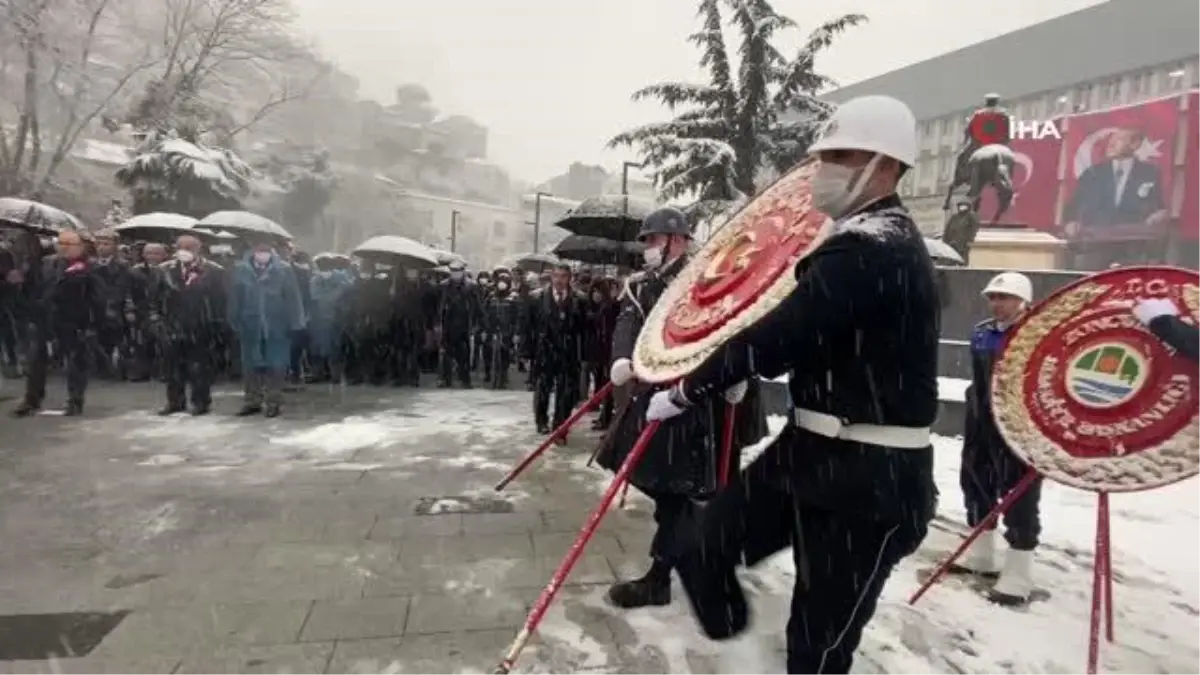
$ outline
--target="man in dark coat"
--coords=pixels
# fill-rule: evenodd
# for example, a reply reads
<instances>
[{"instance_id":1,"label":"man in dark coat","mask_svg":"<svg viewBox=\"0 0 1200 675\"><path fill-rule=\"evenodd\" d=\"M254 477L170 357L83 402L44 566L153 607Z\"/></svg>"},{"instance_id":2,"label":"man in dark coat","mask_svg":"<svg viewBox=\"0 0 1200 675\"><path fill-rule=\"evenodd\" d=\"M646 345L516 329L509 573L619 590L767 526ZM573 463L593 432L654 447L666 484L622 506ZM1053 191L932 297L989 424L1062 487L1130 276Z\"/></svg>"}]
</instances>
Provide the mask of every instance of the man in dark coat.
<instances>
[{"instance_id":1,"label":"man in dark coat","mask_svg":"<svg viewBox=\"0 0 1200 675\"><path fill-rule=\"evenodd\" d=\"M533 342L532 359L536 373L534 400L535 423L539 433L548 433L562 424L570 415L574 406L578 402L582 339L585 318L582 298L571 287L571 268L564 263L556 266L552 273L550 285L538 295L534 308ZM553 418L549 413L551 397L554 401Z\"/></svg>"},{"instance_id":2,"label":"man in dark coat","mask_svg":"<svg viewBox=\"0 0 1200 675\"><path fill-rule=\"evenodd\" d=\"M43 402L49 362L48 343L53 341L65 360L68 398L64 414L74 416L82 414L87 385L91 343L104 316L107 297L93 266L88 258L85 243L77 232L67 231L58 235L58 256L44 260L37 274L27 276L24 283L30 284L32 328L28 332L27 356L29 360L24 399L13 412L14 416L25 417L37 412Z\"/></svg>"},{"instance_id":3,"label":"man in dark coat","mask_svg":"<svg viewBox=\"0 0 1200 675\"><path fill-rule=\"evenodd\" d=\"M151 330L158 336L163 347L167 385L167 402L159 415L170 415L187 409L187 389L190 384L191 415L205 415L211 410L211 387L215 377L217 348L226 318L225 304L228 282L224 268L204 258L201 242L193 236L179 237L175 258L163 264L152 289L152 320L157 323Z\"/></svg>"},{"instance_id":4,"label":"man in dark coat","mask_svg":"<svg viewBox=\"0 0 1200 675\"><path fill-rule=\"evenodd\" d=\"M906 105L887 96L865 96L841 103L811 149L822 161L812 182L812 206L835 220L831 235L795 265L796 288L766 315L737 334L671 389L654 395L646 419L667 420L709 400L749 377L775 378L790 372L791 419L771 444L692 521L681 524L668 552L703 630L716 640L742 633L749 623L748 606L734 569L740 564L754 565L786 547L793 550L796 576L787 631L788 673L848 673L863 631L894 566L920 545L934 512L935 492L930 427L937 413L937 366L939 311L933 265L920 232L895 193L900 177L917 161L916 120Z\"/></svg>"},{"instance_id":5,"label":"man in dark coat","mask_svg":"<svg viewBox=\"0 0 1200 675\"><path fill-rule=\"evenodd\" d=\"M490 382L493 389L507 389L509 372L511 367L519 325L519 304L521 300L514 291L511 275L507 270L497 270L494 275L494 289L490 295L484 311L485 330L491 339L490 345L492 370Z\"/></svg>"},{"instance_id":6,"label":"man in dark coat","mask_svg":"<svg viewBox=\"0 0 1200 675\"><path fill-rule=\"evenodd\" d=\"M656 529L650 548L651 566L642 578L614 584L607 595L612 603L623 608L664 605L671 601L670 564L665 558L665 545L678 522L690 513L694 500L712 497L718 486L717 473L725 406L723 401L700 406L697 410L661 427L631 475L631 483L654 501ZM675 208L664 208L647 215L638 238L647 244L645 255L648 270L642 275L633 277L623 292L612 345L610 378L616 386L633 385L632 399L617 422L619 426L597 458L601 466L616 472L645 426L643 419L652 393L662 388L634 382L631 359L637 339L647 315L672 281L686 265L691 232L686 216ZM730 392L730 402L740 402L745 386ZM731 466L738 466L736 442Z\"/></svg>"},{"instance_id":7,"label":"man in dark coat","mask_svg":"<svg viewBox=\"0 0 1200 675\"><path fill-rule=\"evenodd\" d=\"M479 322L479 303L477 291L473 285L468 285L465 278L465 270L461 263L452 263L451 268L451 277L440 284L440 299L438 315L438 325L440 333L441 359L441 379L439 386L446 388L451 386L455 370L463 387L468 388L472 387L470 369L471 347L470 340L474 327Z\"/></svg>"},{"instance_id":8,"label":"man in dark coat","mask_svg":"<svg viewBox=\"0 0 1200 675\"><path fill-rule=\"evenodd\" d=\"M138 309L145 305L144 289L128 263L118 256L119 235L114 231L106 228L95 235L95 256L92 261L93 272L97 277L105 291L105 312L97 331L95 342L96 355L94 364L100 376L105 379L123 379L133 359L132 349L134 329L137 323Z\"/></svg>"},{"instance_id":9,"label":"man in dark coat","mask_svg":"<svg viewBox=\"0 0 1200 675\"><path fill-rule=\"evenodd\" d=\"M620 309L620 305L612 287L616 283L613 279L599 278L592 281L588 290L586 317L587 328L585 332L585 360L590 370L585 376L593 391L598 391L608 384L612 355L613 338ZM613 396L609 395L601 405L600 413L593 425L594 430L605 430L611 422L613 411Z\"/></svg>"},{"instance_id":10,"label":"man in dark coat","mask_svg":"<svg viewBox=\"0 0 1200 675\"><path fill-rule=\"evenodd\" d=\"M137 382L146 381L159 373L161 346L153 329L162 325L153 321L151 315L156 312L152 295L159 282L158 276L161 272L160 265L167 260L166 246L158 243L147 243L140 249L139 260L132 265L131 270L144 301L136 310L132 341L133 361L130 370L130 380ZM223 346L219 340L215 350L223 353ZM222 332L227 325L222 316Z\"/></svg>"},{"instance_id":11,"label":"man in dark coat","mask_svg":"<svg viewBox=\"0 0 1200 675\"><path fill-rule=\"evenodd\" d=\"M1133 314L1152 333L1170 347L1185 357L1193 361L1200 361L1200 330L1196 325L1184 322L1179 315L1179 310L1174 302L1166 298L1141 299L1132 309Z\"/></svg>"}]
</instances>

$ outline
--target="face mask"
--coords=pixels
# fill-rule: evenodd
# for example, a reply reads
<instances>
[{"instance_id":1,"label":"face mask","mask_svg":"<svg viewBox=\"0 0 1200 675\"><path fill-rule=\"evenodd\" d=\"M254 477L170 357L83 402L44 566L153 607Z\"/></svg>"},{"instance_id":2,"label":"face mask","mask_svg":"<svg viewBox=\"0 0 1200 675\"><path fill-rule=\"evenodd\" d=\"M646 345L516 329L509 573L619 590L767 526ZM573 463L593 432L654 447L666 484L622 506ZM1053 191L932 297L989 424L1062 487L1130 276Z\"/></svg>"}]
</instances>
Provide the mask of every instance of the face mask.
<instances>
[{"instance_id":1,"label":"face mask","mask_svg":"<svg viewBox=\"0 0 1200 675\"><path fill-rule=\"evenodd\" d=\"M451 272L450 276L451 280L456 281L463 281L463 272Z\"/></svg>"},{"instance_id":2,"label":"face mask","mask_svg":"<svg viewBox=\"0 0 1200 675\"><path fill-rule=\"evenodd\" d=\"M851 185L856 169L834 164L822 163L811 183L813 206L835 220L847 215L856 203L873 174L881 157L877 154L866 164L858 181Z\"/></svg>"},{"instance_id":3,"label":"face mask","mask_svg":"<svg viewBox=\"0 0 1200 675\"><path fill-rule=\"evenodd\" d=\"M509 286L506 282L501 281L496 284L497 289L502 292L508 290Z\"/></svg>"},{"instance_id":4,"label":"face mask","mask_svg":"<svg viewBox=\"0 0 1200 675\"><path fill-rule=\"evenodd\" d=\"M253 257L255 262L261 265L264 265L270 262L272 253L268 251L256 251Z\"/></svg>"},{"instance_id":5,"label":"face mask","mask_svg":"<svg viewBox=\"0 0 1200 675\"><path fill-rule=\"evenodd\" d=\"M180 262L186 265L192 263L195 259L195 255L191 251L180 249L175 254L175 258Z\"/></svg>"},{"instance_id":6,"label":"face mask","mask_svg":"<svg viewBox=\"0 0 1200 675\"><path fill-rule=\"evenodd\" d=\"M659 267L662 263L663 259L663 253L662 248L648 248L643 252L643 256L645 263L645 268L652 269Z\"/></svg>"}]
</instances>

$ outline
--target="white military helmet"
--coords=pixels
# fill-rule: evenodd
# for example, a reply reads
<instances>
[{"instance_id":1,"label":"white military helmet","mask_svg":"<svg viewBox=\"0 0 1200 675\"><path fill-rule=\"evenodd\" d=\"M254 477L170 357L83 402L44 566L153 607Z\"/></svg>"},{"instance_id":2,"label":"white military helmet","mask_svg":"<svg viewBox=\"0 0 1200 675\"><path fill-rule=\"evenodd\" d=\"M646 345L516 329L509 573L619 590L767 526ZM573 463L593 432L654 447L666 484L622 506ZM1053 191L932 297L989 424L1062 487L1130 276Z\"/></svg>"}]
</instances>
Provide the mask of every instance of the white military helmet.
<instances>
[{"instance_id":1,"label":"white military helmet","mask_svg":"<svg viewBox=\"0 0 1200 675\"><path fill-rule=\"evenodd\" d=\"M1003 294L1017 297L1027 303L1032 302L1033 294L1032 283L1027 276L1018 272L1004 272L994 276L984 289L981 294L985 296L992 294Z\"/></svg>"},{"instance_id":2,"label":"white military helmet","mask_svg":"<svg viewBox=\"0 0 1200 675\"><path fill-rule=\"evenodd\" d=\"M851 99L837 107L828 120L819 139L809 149L809 155L828 150L859 150L875 153L893 158L908 167L915 166L917 154L917 127L915 117L907 105L895 98L879 95L871 95Z\"/></svg>"}]
</instances>

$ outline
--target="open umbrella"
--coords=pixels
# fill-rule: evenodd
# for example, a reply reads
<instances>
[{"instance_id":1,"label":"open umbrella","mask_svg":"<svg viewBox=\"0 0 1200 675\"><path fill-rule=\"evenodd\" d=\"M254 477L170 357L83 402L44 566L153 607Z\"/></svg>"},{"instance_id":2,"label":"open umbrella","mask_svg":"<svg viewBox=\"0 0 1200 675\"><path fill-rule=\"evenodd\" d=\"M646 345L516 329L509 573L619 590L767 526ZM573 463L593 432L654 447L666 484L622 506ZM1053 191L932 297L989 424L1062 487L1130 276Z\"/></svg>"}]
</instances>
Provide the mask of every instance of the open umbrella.
<instances>
[{"instance_id":1,"label":"open umbrella","mask_svg":"<svg viewBox=\"0 0 1200 675\"><path fill-rule=\"evenodd\" d=\"M649 205L633 200L627 195L607 195L586 199L553 225L578 235L597 237L619 241L635 241L643 219L653 209Z\"/></svg>"},{"instance_id":2,"label":"open umbrella","mask_svg":"<svg viewBox=\"0 0 1200 675\"><path fill-rule=\"evenodd\" d=\"M162 243L171 243L178 237L185 234L199 234L205 238L215 238L214 234L193 228L199 220L185 215L165 212L153 212L132 217L113 228L122 237L130 239L137 239Z\"/></svg>"},{"instance_id":3,"label":"open umbrella","mask_svg":"<svg viewBox=\"0 0 1200 675\"><path fill-rule=\"evenodd\" d=\"M961 255L952 247L944 241L926 237L924 240L928 251L936 264L963 265L965 262Z\"/></svg>"},{"instance_id":4,"label":"open umbrella","mask_svg":"<svg viewBox=\"0 0 1200 675\"><path fill-rule=\"evenodd\" d=\"M560 262L558 258L550 254L542 253L526 253L509 257L504 260L501 265L510 269L515 269L524 272L532 272L539 273L547 269L552 267Z\"/></svg>"},{"instance_id":5,"label":"open umbrella","mask_svg":"<svg viewBox=\"0 0 1200 675\"><path fill-rule=\"evenodd\" d=\"M370 238L354 249L353 254L366 259L394 264L404 267L421 269L435 267L440 263L435 251L420 243L404 237L391 235L383 235Z\"/></svg>"},{"instance_id":6,"label":"open umbrella","mask_svg":"<svg viewBox=\"0 0 1200 675\"><path fill-rule=\"evenodd\" d=\"M66 230L86 231L80 221L69 213L42 203L18 198L6 197L0 199L0 224L48 233L55 233Z\"/></svg>"},{"instance_id":7,"label":"open umbrella","mask_svg":"<svg viewBox=\"0 0 1200 675\"><path fill-rule=\"evenodd\" d=\"M229 230L236 235L266 235L288 241L293 239L292 235L279 224L265 217L246 211L217 211L200 220L198 226L209 229Z\"/></svg>"},{"instance_id":8,"label":"open umbrella","mask_svg":"<svg viewBox=\"0 0 1200 675\"><path fill-rule=\"evenodd\" d=\"M239 238L237 235L230 232L222 230L216 230L200 227L194 227L193 231L209 235L219 240L227 241L235 240Z\"/></svg>"},{"instance_id":9,"label":"open umbrella","mask_svg":"<svg viewBox=\"0 0 1200 675\"><path fill-rule=\"evenodd\" d=\"M598 265L615 265L625 267L639 267L642 263L642 253L645 247L638 243L578 235L570 235L562 240L554 249L554 254L563 259Z\"/></svg>"},{"instance_id":10,"label":"open umbrella","mask_svg":"<svg viewBox=\"0 0 1200 675\"><path fill-rule=\"evenodd\" d=\"M441 266L448 266L456 263L466 267L466 260L461 256L455 253L431 247L426 247L436 256L436 265Z\"/></svg>"}]
</instances>

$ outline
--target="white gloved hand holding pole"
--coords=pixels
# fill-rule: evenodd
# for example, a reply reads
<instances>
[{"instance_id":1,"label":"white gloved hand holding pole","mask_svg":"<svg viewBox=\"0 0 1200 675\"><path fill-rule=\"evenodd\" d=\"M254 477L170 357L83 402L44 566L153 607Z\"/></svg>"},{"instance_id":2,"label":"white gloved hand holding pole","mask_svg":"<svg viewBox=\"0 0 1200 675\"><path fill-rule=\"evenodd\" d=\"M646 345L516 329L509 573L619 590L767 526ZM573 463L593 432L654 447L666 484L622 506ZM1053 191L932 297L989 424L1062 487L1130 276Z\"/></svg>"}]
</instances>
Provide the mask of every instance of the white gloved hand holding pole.
<instances>
[{"instance_id":1,"label":"white gloved hand holding pole","mask_svg":"<svg viewBox=\"0 0 1200 675\"><path fill-rule=\"evenodd\" d=\"M748 391L748 381L742 381L730 387L724 392L723 396L727 403L736 405L742 402Z\"/></svg>"},{"instance_id":2,"label":"white gloved hand holding pole","mask_svg":"<svg viewBox=\"0 0 1200 675\"><path fill-rule=\"evenodd\" d=\"M631 361L625 358L621 358L614 361L610 369L610 379L615 386L621 386L629 382L634 379L634 373Z\"/></svg>"},{"instance_id":3,"label":"white gloved hand holding pole","mask_svg":"<svg viewBox=\"0 0 1200 675\"><path fill-rule=\"evenodd\" d=\"M1143 324L1148 326L1154 319L1163 316L1179 316L1179 310L1175 303L1171 300L1166 298L1154 298L1150 299L1141 299L1137 301L1132 309L1133 315Z\"/></svg>"},{"instance_id":4,"label":"white gloved hand holding pole","mask_svg":"<svg viewBox=\"0 0 1200 675\"><path fill-rule=\"evenodd\" d=\"M651 398L647 408L646 417L647 421L663 421L674 417L684 412L685 408L676 404L672 399L671 390L656 392Z\"/></svg>"}]
</instances>

